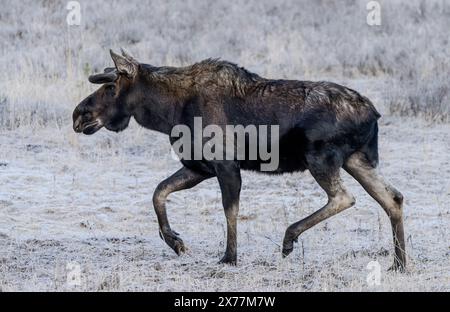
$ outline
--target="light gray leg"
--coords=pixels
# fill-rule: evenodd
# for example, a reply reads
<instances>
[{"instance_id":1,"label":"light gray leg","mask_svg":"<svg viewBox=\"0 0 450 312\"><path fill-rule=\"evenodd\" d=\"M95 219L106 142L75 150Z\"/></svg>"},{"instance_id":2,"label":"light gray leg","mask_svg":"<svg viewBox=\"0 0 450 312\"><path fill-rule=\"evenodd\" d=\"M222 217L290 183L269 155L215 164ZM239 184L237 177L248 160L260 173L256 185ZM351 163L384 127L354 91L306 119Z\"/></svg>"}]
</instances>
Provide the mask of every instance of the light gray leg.
<instances>
[{"instance_id":1,"label":"light gray leg","mask_svg":"<svg viewBox=\"0 0 450 312\"><path fill-rule=\"evenodd\" d=\"M324 168L319 166L315 168L310 168L310 172L322 188L324 189L328 196L328 202L324 207L305 218L289 226L286 231L283 243L283 250L282 252L284 257L290 254L293 249L293 242L296 241L298 236L302 233L315 225L332 216L337 214L350 207L355 203L354 197L346 191L339 174L339 169L335 169L330 172L325 169L331 169L327 167Z\"/></svg>"},{"instance_id":2,"label":"light gray leg","mask_svg":"<svg viewBox=\"0 0 450 312\"><path fill-rule=\"evenodd\" d=\"M355 153L345 162L344 169L358 181L363 187L382 207L389 217L391 222L395 249L395 255L394 264L390 269L403 271L406 265L405 242L404 238L403 219L402 207L403 205L403 197L401 193L383 179L369 163L363 153L359 152Z\"/></svg>"}]
</instances>

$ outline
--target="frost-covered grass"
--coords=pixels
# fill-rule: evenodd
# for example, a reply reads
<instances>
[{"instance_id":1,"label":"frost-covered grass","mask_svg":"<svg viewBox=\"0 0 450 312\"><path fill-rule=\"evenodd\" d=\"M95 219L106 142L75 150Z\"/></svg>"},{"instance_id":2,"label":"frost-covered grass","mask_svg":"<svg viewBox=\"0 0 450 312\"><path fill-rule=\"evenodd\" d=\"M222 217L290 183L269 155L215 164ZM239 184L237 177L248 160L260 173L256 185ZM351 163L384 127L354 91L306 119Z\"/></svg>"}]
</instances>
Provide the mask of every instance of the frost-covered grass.
<instances>
[{"instance_id":1,"label":"frost-covered grass","mask_svg":"<svg viewBox=\"0 0 450 312\"><path fill-rule=\"evenodd\" d=\"M82 24L78 27L66 26L66 1L24 1L2 0L0 11L0 247L0 290L186 290L258 291L389 290L450 290L450 232L450 176L449 123L435 124L449 119L449 39L450 3L446 1L382 1L382 26L372 28L366 24L366 1L270 1L266 0L206 1L193 0L123 1L82 1ZM406 195L405 226L409 264L408 274L386 273L393 257L390 224L383 211L348 175L344 175L345 183L358 200L356 206L304 233L291 256L282 261L279 248L286 226L319 209L327 199L308 173L270 177L244 172L239 228L239 266L232 267L217 264L225 244L225 222L217 181L204 183L191 190L173 194L168 204L169 218L188 246L189 252L179 259L159 238L156 217L152 209L151 195L158 182L179 168L180 164L170 158L168 139L135 125L118 135L104 130L91 137L76 135L71 128L71 113L75 105L96 87L87 83L87 75L111 65L107 49L126 47L141 61L158 65L184 65L209 57L222 57L267 77L317 80L326 78L346 85L370 97L384 116L380 121L381 172ZM377 260L381 266L381 285L367 285L367 263ZM70 263L79 264L83 285L74 288L66 283ZM416 115L426 118L411 118L403 115Z\"/></svg>"},{"instance_id":2,"label":"frost-covered grass","mask_svg":"<svg viewBox=\"0 0 450 312\"><path fill-rule=\"evenodd\" d=\"M169 157L169 141L163 136L134 126L119 135L103 131L90 137L76 135L68 125L56 133L51 128L33 133L32 129L0 133L0 284L0 290L67 290L234 291L450 291L450 206L449 125L430 125L418 119L384 118L380 126L381 171L405 196L405 228L407 240L408 272L402 275L386 271L393 261L393 247L389 220L382 210L351 177L343 173L344 182L358 201L355 206L303 233L291 256L282 260L280 246L286 227L320 208L326 202L326 196L308 172L274 177L244 172L238 227L238 246L239 262L237 267L216 264L225 249L225 221L218 184L215 179L169 197L168 214L174 229L179 233L190 250L180 258L158 237L158 227L151 201L152 193L158 183L181 166ZM379 261L381 274L380 285L367 284L368 264L372 261ZM79 266L80 286L71 286L68 280L73 272L74 263Z\"/></svg>"},{"instance_id":3,"label":"frost-covered grass","mask_svg":"<svg viewBox=\"0 0 450 312\"><path fill-rule=\"evenodd\" d=\"M33 1L3 0L0 12L0 47L1 55L0 98L1 126L6 127L28 124L61 124L67 121L72 106L93 88L86 83L87 75L111 64L107 51L111 48L125 47L142 61L158 65L184 65L209 57L220 57L237 63L265 76L298 79L336 79L370 76L389 80L389 104L392 112L410 115L423 115L434 120L448 120L450 101L449 97L450 45L448 34L450 23L450 2L441 0L380 1L382 26L369 26L366 22L366 0L330 1L284 0L280 1L240 0L230 1L183 0L127 1L126 5L119 1L80 1L82 9L81 25L69 27L66 23L66 1L49 0Z\"/></svg>"}]
</instances>

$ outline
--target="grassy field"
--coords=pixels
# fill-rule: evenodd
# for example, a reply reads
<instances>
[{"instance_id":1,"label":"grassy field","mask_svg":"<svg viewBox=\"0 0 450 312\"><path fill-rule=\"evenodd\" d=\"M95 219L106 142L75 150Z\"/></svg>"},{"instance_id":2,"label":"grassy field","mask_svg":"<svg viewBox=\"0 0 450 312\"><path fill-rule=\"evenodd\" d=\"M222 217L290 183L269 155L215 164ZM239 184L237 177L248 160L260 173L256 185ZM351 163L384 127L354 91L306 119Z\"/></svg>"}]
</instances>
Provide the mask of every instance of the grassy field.
<instances>
[{"instance_id":1,"label":"grassy field","mask_svg":"<svg viewBox=\"0 0 450 312\"><path fill-rule=\"evenodd\" d=\"M381 1L381 26L368 26L366 1L228 1L126 1L81 1L81 26L67 26L67 1L21 1L3 0L0 12L0 256L0 290L87 290L91 291L126 290L319 291L450 290L450 123L450 45L448 34L450 23L450 3L446 1ZM158 182L178 169L180 164L171 158L168 139L133 124L124 133L116 134L104 130L92 137L76 135L72 129L71 113L77 103L96 88L87 82L88 75L111 65L108 50L123 46L139 60L149 64L181 66L210 57L221 57L267 77L306 80L329 80L346 85L368 96L383 115L380 124L381 172L406 195L405 226L409 267L407 274L386 272L393 259L390 224L382 209L347 175L343 177L357 200L356 206L304 233L289 259L281 259L279 246L287 226L321 207L327 199L308 173L271 177L250 173L244 173L238 240L239 265L235 267L217 265L225 243L225 221L217 181L201 184L192 190L171 195L168 207L174 229L181 234L189 249L186 255L178 258L160 239L150 197ZM377 260L382 270L379 286L368 283L368 263ZM75 271L80 279L75 284L68 282L68 277Z\"/></svg>"}]
</instances>

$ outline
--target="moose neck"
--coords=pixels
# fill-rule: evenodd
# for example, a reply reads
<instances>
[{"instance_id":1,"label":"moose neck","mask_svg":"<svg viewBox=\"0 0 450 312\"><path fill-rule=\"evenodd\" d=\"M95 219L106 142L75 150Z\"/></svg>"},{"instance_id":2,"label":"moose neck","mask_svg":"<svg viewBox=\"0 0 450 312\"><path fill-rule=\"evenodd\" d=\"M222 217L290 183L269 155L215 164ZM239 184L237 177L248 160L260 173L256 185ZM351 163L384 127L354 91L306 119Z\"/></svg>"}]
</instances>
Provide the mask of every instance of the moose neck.
<instances>
[{"instance_id":1,"label":"moose neck","mask_svg":"<svg viewBox=\"0 0 450 312\"><path fill-rule=\"evenodd\" d=\"M172 129L178 122L177 113L183 110L184 103L189 99L188 92L183 92L184 88L180 88L180 83L183 84L185 82L178 80L182 77L177 77L176 81L171 77L156 77L144 72L144 77L139 82L137 95L133 96L131 108L132 114L136 121L142 126L149 129L170 135Z\"/></svg>"}]
</instances>

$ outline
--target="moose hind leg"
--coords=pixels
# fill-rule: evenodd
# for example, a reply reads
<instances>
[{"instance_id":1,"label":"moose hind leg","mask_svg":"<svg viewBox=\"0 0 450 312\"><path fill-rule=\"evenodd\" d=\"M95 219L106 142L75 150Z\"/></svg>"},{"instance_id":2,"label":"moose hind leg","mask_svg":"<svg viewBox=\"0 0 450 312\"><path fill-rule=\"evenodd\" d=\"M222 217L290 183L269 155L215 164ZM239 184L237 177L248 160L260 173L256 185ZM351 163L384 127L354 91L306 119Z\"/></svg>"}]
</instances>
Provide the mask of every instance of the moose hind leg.
<instances>
[{"instance_id":1,"label":"moose hind leg","mask_svg":"<svg viewBox=\"0 0 450 312\"><path fill-rule=\"evenodd\" d=\"M160 237L179 255L186 250L183 242L178 233L172 230L169 223L166 210L166 201L169 194L178 191L191 188L206 179L210 177L196 172L185 167L183 167L171 176L159 184L156 189L153 196L153 202L159 225L160 231Z\"/></svg>"},{"instance_id":2,"label":"moose hind leg","mask_svg":"<svg viewBox=\"0 0 450 312\"><path fill-rule=\"evenodd\" d=\"M405 243L404 239L403 218L403 197L401 193L388 183L377 173L375 169L367 160L364 154L360 152L357 152L350 156L345 163L344 169L358 181L363 187L382 207L388 216L390 220L392 228L395 251L395 256L394 263L391 269L394 270L404 271L406 264Z\"/></svg>"},{"instance_id":3,"label":"moose hind leg","mask_svg":"<svg viewBox=\"0 0 450 312\"><path fill-rule=\"evenodd\" d=\"M327 194L328 198L328 202L324 207L305 218L291 225L287 228L283 242L283 247L282 254L285 257L291 253L293 249L293 245L299 235L310 228L324 220L354 205L355 201L354 197L345 189L339 174L340 168L339 164L332 166L327 165L326 162L317 162L317 157L309 161L310 166L309 170L318 183Z\"/></svg>"}]
</instances>

